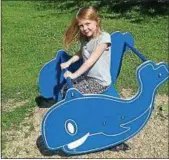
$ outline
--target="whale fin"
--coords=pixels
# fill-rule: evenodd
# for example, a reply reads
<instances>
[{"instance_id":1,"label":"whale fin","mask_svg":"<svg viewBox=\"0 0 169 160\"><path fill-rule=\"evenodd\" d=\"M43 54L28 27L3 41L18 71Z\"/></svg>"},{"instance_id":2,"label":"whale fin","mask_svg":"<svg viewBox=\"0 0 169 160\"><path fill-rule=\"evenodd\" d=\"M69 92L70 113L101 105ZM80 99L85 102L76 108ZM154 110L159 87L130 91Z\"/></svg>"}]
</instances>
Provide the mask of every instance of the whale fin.
<instances>
[{"instance_id":1,"label":"whale fin","mask_svg":"<svg viewBox=\"0 0 169 160\"><path fill-rule=\"evenodd\" d=\"M125 133L130 130L130 127L124 127L119 124L114 124L113 127L107 126L109 127L105 127L105 129L101 132L105 135L110 136L118 136Z\"/></svg>"},{"instance_id":2,"label":"whale fin","mask_svg":"<svg viewBox=\"0 0 169 160\"><path fill-rule=\"evenodd\" d=\"M65 100L69 100L81 97L83 97L83 94L79 91L76 89L72 88L68 90L65 97Z\"/></svg>"}]
</instances>

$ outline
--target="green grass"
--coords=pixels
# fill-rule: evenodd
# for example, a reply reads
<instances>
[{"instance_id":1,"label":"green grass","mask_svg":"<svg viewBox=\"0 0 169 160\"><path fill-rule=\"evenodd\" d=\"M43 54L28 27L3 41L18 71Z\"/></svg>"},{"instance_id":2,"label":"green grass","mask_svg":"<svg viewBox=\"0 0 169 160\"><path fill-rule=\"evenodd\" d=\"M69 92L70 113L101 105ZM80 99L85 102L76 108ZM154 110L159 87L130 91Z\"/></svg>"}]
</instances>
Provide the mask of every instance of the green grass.
<instances>
[{"instance_id":1,"label":"green grass","mask_svg":"<svg viewBox=\"0 0 169 160\"><path fill-rule=\"evenodd\" d=\"M19 1L3 1L2 4L2 102L4 103L11 99L15 99L16 102L28 99L29 103L21 108L17 108L10 112L4 112L2 115L2 125L3 129L7 129L18 126L21 121L30 113L32 108L36 106L34 99L38 94L38 78L39 72L43 65L56 56L56 51L63 48L63 35L65 30L75 13L69 13L69 10L65 12L61 13L61 11L56 8L44 7L41 2ZM124 17L117 13L107 14L109 13L101 13L102 17L102 23L104 30L110 33L118 30L124 32L130 31L135 39L135 45L138 50L144 54L146 58L157 62L164 61L168 62L168 32L168 17L158 15L154 17L150 17L146 15L141 15L134 10L127 13ZM137 67L141 62L135 55L129 53L124 58L121 73L117 83L117 87L120 91L123 88L130 88L136 91L137 87L135 75L135 71ZM168 94L167 83L160 88L159 93ZM73 48L69 51L73 54L77 47Z\"/></svg>"}]
</instances>

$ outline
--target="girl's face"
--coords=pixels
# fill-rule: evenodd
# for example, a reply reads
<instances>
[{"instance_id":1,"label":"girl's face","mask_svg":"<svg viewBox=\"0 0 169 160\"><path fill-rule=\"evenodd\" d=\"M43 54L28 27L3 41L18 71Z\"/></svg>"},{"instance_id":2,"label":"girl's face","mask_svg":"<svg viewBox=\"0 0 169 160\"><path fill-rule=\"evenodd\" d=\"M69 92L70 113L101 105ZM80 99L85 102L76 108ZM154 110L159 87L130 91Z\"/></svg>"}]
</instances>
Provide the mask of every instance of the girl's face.
<instances>
[{"instance_id":1,"label":"girl's face","mask_svg":"<svg viewBox=\"0 0 169 160\"><path fill-rule=\"evenodd\" d=\"M79 28L81 33L85 36L90 38L94 37L97 33L97 22L92 20L87 20L83 19L85 20L80 20L78 23Z\"/></svg>"}]
</instances>

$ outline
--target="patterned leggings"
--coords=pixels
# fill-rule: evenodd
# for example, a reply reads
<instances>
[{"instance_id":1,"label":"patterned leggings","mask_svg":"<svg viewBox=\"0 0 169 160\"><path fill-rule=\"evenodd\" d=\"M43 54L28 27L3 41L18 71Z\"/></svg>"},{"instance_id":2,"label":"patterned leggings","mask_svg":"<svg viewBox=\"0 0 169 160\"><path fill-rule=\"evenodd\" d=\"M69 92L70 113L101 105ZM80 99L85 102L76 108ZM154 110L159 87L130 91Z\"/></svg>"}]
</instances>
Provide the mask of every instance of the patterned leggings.
<instances>
[{"instance_id":1,"label":"patterned leggings","mask_svg":"<svg viewBox=\"0 0 169 160\"><path fill-rule=\"evenodd\" d=\"M72 80L72 87L77 89L83 94L99 94L105 91L109 86L102 86L99 82L98 83L96 79L82 75L81 76L77 78L74 80ZM68 91L67 85L64 85L61 91L61 92L63 96L64 99L67 89Z\"/></svg>"}]
</instances>

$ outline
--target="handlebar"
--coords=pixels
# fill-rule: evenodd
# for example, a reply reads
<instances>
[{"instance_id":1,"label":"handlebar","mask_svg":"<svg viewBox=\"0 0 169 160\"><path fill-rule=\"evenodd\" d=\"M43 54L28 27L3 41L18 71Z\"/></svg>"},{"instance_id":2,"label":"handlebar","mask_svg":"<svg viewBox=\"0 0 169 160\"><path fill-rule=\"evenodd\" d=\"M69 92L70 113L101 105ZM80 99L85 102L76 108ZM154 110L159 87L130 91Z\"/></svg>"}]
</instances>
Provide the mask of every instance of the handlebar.
<instances>
[{"instance_id":1,"label":"handlebar","mask_svg":"<svg viewBox=\"0 0 169 160\"><path fill-rule=\"evenodd\" d=\"M72 82L71 78L67 77L66 79L65 77L66 83L68 88L72 88ZM69 70L66 68L64 69L63 70L63 74L67 71Z\"/></svg>"}]
</instances>

